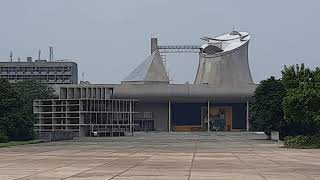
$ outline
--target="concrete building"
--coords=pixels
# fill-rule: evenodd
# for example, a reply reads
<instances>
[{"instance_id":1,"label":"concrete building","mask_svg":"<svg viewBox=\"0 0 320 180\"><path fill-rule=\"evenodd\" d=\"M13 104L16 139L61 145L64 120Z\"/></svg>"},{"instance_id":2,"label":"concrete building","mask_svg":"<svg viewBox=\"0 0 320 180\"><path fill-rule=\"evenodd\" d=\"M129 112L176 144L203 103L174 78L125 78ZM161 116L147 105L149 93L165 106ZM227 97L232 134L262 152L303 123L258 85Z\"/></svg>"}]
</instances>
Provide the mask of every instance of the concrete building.
<instances>
[{"instance_id":1,"label":"concrete building","mask_svg":"<svg viewBox=\"0 0 320 180\"><path fill-rule=\"evenodd\" d=\"M27 62L0 62L0 79L6 79L13 83L20 81L29 80L39 80L45 83L52 84L78 84L78 71L77 64L73 62L69 61L54 61L38 60L32 61L32 57L28 57Z\"/></svg>"},{"instance_id":2,"label":"concrete building","mask_svg":"<svg viewBox=\"0 0 320 180\"><path fill-rule=\"evenodd\" d=\"M243 32L231 31L233 32L214 38L206 37L202 38L205 42L202 46L194 45L170 46L159 46L156 38L151 38L151 55L139 65L119 84L82 85L88 87L95 86L107 89L112 89L112 98L117 99L136 99L133 118L134 126L134 130L180 131L249 131L249 103L252 99L256 86L253 82L249 68L248 55L248 48L250 36L247 32ZM164 65L163 54L172 52L175 53L193 52L199 54L199 64L194 84L171 84ZM63 88L77 87L81 85L60 85L56 87L57 92Z\"/></svg>"},{"instance_id":3,"label":"concrete building","mask_svg":"<svg viewBox=\"0 0 320 180\"><path fill-rule=\"evenodd\" d=\"M121 98L132 98L140 100L136 104L136 111L140 112L140 116L146 113L152 114L152 121L151 125L157 130L164 131L195 131L199 130L214 131L240 131L249 129L248 115L249 111L249 103L252 98L256 86L253 82L249 68L248 55L248 48L250 36L247 32L243 32L231 31L233 32L214 38L202 38L206 42L201 46L159 46L156 39L151 39L151 50L152 54L127 77L122 82L120 85L111 85L114 89L114 97ZM160 53L181 52L192 52L199 53L199 64L194 84L170 84L160 57Z\"/></svg>"},{"instance_id":4,"label":"concrete building","mask_svg":"<svg viewBox=\"0 0 320 180\"><path fill-rule=\"evenodd\" d=\"M88 86L76 85L69 85L66 87L59 87L56 92L59 98L55 99L34 100L34 115L35 121L34 128L35 132L42 133L58 131L64 131L73 132L74 136L120 136L127 132L132 132L134 111L135 100L123 99L116 99L112 98L113 89L97 85Z\"/></svg>"}]
</instances>

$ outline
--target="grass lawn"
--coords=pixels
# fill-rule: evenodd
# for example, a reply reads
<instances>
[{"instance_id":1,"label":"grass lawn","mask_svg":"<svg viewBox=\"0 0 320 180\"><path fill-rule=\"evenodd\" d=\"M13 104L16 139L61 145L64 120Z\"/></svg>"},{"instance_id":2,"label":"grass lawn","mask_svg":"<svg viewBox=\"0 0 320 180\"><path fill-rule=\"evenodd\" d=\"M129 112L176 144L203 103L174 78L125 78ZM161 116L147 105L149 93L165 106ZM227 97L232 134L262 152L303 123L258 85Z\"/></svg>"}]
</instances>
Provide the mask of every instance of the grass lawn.
<instances>
[{"instance_id":1,"label":"grass lawn","mask_svg":"<svg viewBox=\"0 0 320 180\"><path fill-rule=\"evenodd\" d=\"M5 143L0 143L0 148L3 147L7 147L16 146L30 144L35 144L43 142L44 141L38 140L30 140L28 141L12 141Z\"/></svg>"}]
</instances>

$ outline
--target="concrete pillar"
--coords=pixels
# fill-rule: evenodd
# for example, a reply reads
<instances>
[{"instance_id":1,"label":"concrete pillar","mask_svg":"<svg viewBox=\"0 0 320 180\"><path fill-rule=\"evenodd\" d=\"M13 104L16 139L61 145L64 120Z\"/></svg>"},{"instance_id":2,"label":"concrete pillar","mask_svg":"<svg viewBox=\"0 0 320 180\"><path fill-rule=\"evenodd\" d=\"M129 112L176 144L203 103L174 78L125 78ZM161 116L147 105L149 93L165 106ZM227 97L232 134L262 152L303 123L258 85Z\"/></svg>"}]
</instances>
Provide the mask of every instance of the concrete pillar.
<instances>
[{"instance_id":1,"label":"concrete pillar","mask_svg":"<svg viewBox=\"0 0 320 180\"><path fill-rule=\"evenodd\" d=\"M210 117L210 103L208 99L207 106L207 127L208 127L207 131L210 132L210 122L209 119L210 121L209 115Z\"/></svg>"},{"instance_id":2,"label":"concrete pillar","mask_svg":"<svg viewBox=\"0 0 320 180\"><path fill-rule=\"evenodd\" d=\"M171 102L169 99L168 104L168 132L171 132Z\"/></svg>"},{"instance_id":3,"label":"concrete pillar","mask_svg":"<svg viewBox=\"0 0 320 180\"><path fill-rule=\"evenodd\" d=\"M247 103L245 104L247 104L246 113L246 127L248 133L249 131L249 126L250 128L249 119L249 102L247 99Z\"/></svg>"},{"instance_id":4,"label":"concrete pillar","mask_svg":"<svg viewBox=\"0 0 320 180\"><path fill-rule=\"evenodd\" d=\"M133 137L133 126L132 111L132 101L130 101L129 106L129 115L130 127L130 131L132 134Z\"/></svg>"},{"instance_id":5,"label":"concrete pillar","mask_svg":"<svg viewBox=\"0 0 320 180\"><path fill-rule=\"evenodd\" d=\"M158 47L157 38L151 38L151 55L156 49L157 51Z\"/></svg>"}]
</instances>

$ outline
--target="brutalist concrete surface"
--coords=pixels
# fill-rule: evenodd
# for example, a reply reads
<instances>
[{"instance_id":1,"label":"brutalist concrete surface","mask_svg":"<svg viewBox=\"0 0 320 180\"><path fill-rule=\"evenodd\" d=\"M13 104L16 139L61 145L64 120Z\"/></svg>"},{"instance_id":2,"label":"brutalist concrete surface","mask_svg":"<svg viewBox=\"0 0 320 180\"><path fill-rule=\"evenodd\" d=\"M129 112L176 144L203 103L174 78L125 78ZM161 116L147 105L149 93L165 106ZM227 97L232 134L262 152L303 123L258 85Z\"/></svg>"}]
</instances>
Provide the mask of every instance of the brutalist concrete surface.
<instances>
[{"instance_id":1,"label":"brutalist concrete surface","mask_svg":"<svg viewBox=\"0 0 320 180\"><path fill-rule=\"evenodd\" d=\"M154 133L136 133L132 136L123 137L85 138L72 140L20 146L7 148L0 148L0 179L7 180L19 179L24 180L56 179L79 180L104 180L108 179L121 180L127 179L132 180L142 180L146 179L164 180L175 179L180 180L231 179L256 180L263 179L273 180L320 179L320 150L292 149L281 148L281 143L265 140L265 136L260 134L243 132L182 133Z\"/></svg>"}]
</instances>

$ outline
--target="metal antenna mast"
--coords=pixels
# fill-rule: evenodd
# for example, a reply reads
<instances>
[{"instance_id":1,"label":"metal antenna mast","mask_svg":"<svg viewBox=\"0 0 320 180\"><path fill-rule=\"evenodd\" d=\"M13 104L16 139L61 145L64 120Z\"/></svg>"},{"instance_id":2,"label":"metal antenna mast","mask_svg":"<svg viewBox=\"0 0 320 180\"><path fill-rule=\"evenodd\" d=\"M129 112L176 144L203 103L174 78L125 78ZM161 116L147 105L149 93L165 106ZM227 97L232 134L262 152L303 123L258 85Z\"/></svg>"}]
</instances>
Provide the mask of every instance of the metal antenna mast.
<instances>
[{"instance_id":1,"label":"metal antenna mast","mask_svg":"<svg viewBox=\"0 0 320 180\"><path fill-rule=\"evenodd\" d=\"M10 62L14 61L12 60L13 54L12 50L11 52L10 50Z\"/></svg>"},{"instance_id":2,"label":"metal antenna mast","mask_svg":"<svg viewBox=\"0 0 320 180\"><path fill-rule=\"evenodd\" d=\"M52 62L54 57L53 56L53 48L51 45L49 48L49 61Z\"/></svg>"},{"instance_id":3,"label":"metal antenna mast","mask_svg":"<svg viewBox=\"0 0 320 180\"><path fill-rule=\"evenodd\" d=\"M39 48L38 53L38 60L41 60L41 50Z\"/></svg>"}]
</instances>

